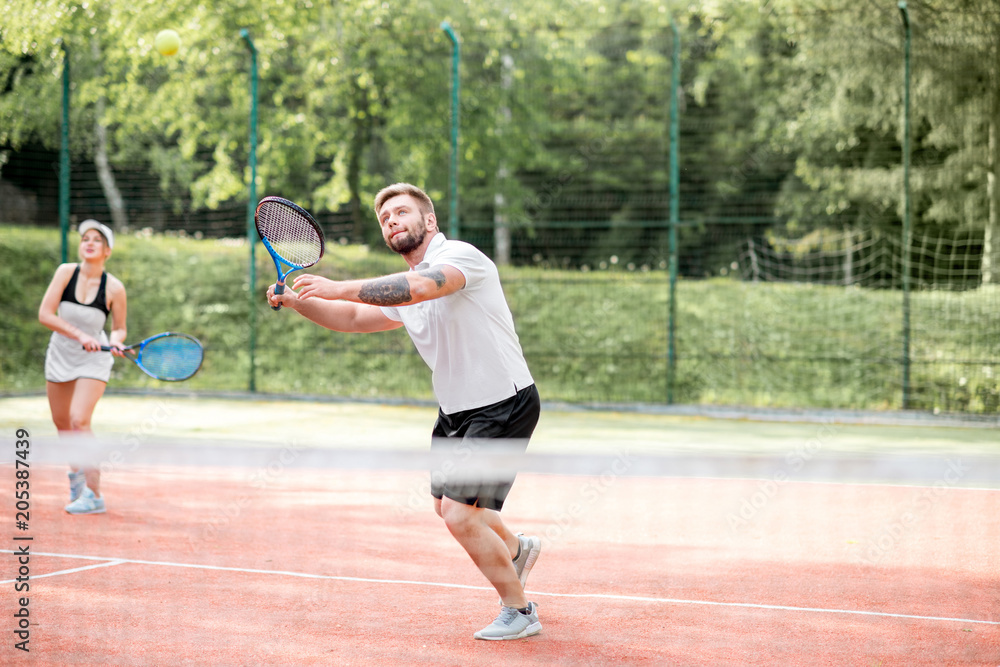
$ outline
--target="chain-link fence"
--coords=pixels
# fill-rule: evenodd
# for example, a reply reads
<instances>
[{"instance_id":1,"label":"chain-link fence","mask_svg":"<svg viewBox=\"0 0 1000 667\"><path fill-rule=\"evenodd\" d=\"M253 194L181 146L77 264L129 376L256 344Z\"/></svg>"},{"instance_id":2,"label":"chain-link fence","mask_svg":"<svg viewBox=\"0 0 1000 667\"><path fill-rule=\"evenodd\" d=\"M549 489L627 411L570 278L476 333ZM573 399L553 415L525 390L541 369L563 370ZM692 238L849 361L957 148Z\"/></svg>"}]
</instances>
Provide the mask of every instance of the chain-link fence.
<instances>
[{"instance_id":1,"label":"chain-link fence","mask_svg":"<svg viewBox=\"0 0 1000 667\"><path fill-rule=\"evenodd\" d=\"M369 74L387 96L412 60L413 88L433 88L435 104L407 144L404 110L386 103L377 110L355 155L362 167L358 201L312 207L332 243L347 248L381 243L366 200L379 185L391 180L417 180L435 196L442 229L459 222L460 235L500 263L527 357L547 398L579 402L716 403L811 407L898 408L994 413L1000 403L1000 232L1000 99L1000 12L990 5L938 11L921 5L904 17L896 6L810 10L775 2L733 10L726 22L694 9L675 18L628 3L585 24L525 29L509 17L486 27L455 24L462 42L458 221L449 218L449 44L442 38L410 41L405 61L372 61ZM426 381L396 381L396 374L426 377L405 336L343 337L297 329L284 334L260 312L257 339L277 357L309 348L338 368L311 378L285 378L274 361L251 349L246 326L225 339L235 361L256 372L259 390L368 396L429 397ZM177 178L167 183L152 161L112 164L132 227L209 238L246 237L246 202L237 199L199 208ZM3 150L3 222L52 226L58 218L58 154L51 150ZM73 154L70 208L74 219L111 217L94 160ZM312 182L329 183L351 168L343 156L316 155ZM353 276L401 268L379 253L376 264L352 263ZM267 124L273 83L264 79L260 116ZM225 314L237 322L249 312L237 294ZM306 190L279 193L313 203L323 199ZM432 146L421 160L407 160L413 145ZM907 39L912 54L910 87L904 78ZM904 122L908 89L913 127ZM274 195L266 180L257 192Z\"/></svg>"}]
</instances>

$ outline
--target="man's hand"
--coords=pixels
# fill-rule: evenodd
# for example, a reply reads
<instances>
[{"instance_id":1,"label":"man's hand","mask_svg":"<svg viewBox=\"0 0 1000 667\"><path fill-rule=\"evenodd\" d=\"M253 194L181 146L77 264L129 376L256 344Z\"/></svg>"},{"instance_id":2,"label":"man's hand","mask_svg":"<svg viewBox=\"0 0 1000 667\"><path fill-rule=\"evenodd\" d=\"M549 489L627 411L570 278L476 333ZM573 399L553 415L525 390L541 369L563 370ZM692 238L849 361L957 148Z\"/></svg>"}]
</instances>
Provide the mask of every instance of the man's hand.
<instances>
[{"instance_id":1,"label":"man's hand","mask_svg":"<svg viewBox=\"0 0 1000 667\"><path fill-rule=\"evenodd\" d=\"M275 285L272 284L267 290L266 297L269 305L275 307L280 305L286 307L298 310L299 299L299 295L294 292L287 284L282 294L275 294Z\"/></svg>"},{"instance_id":2,"label":"man's hand","mask_svg":"<svg viewBox=\"0 0 1000 667\"><path fill-rule=\"evenodd\" d=\"M342 297L338 288L338 282L328 279L324 277L311 274L303 274L296 277L293 287L298 291L298 299L305 299L316 297L328 300L334 300Z\"/></svg>"}]
</instances>

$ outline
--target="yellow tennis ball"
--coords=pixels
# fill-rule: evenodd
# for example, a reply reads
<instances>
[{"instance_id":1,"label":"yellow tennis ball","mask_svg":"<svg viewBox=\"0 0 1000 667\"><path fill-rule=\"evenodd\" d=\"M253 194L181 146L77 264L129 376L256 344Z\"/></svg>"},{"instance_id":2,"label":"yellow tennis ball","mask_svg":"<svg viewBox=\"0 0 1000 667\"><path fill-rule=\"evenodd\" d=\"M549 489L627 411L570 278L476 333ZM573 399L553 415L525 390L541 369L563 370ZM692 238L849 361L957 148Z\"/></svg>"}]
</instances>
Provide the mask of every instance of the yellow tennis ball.
<instances>
[{"instance_id":1,"label":"yellow tennis ball","mask_svg":"<svg viewBox=\"0 0 1000 667\"><path fill-rule=\"evenodd\" d=\"M166 56L170 56L176 54L180 47L180 38L177 32L171 29L166 29L161 31L156 35L154 43L155 47L160 54Z\"/></svg>"}]
</instances>

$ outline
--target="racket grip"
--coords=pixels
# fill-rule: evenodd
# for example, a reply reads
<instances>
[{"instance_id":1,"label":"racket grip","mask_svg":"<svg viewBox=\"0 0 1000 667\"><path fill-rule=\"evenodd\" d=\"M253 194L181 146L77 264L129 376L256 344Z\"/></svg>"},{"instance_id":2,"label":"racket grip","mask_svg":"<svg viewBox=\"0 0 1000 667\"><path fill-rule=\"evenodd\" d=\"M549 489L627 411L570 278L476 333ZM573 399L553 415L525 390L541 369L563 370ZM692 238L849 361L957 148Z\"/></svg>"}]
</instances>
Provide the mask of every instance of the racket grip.
<instances>
[{"instance_id":1,"label":"racket grip","mask_svg":"<svg viewBox=\"0 0 1000 667\"><path fill-rule=\"evenodd\" d=\"M274 295L283 294L285 286L286 285L282 282L275 282ZM275 306L271 306L272 310L277 311L281 309L281 303Z\"/></svg>"}]
</instances>

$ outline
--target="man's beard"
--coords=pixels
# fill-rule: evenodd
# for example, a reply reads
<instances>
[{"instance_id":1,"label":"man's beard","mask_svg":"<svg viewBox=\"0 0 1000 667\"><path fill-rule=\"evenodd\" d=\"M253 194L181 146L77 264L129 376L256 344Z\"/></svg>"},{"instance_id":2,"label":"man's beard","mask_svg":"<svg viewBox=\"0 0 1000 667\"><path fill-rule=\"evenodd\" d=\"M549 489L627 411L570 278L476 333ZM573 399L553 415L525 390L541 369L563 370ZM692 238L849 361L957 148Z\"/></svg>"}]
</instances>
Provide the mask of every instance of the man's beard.
<instances>
[{"instance_id":1,"label":"man's beard","mask_svg":"<svg viewBox=\"0 0 1000 667\"><path fill-rule=\"evenodd\" d=\"M389 248L401 255L405 255L411 252L420 246L426 237L427 231L425 222L425 218L421 215L421 221L418 228L390 238L385 241Z\"/></svg>"}]
</instances>

